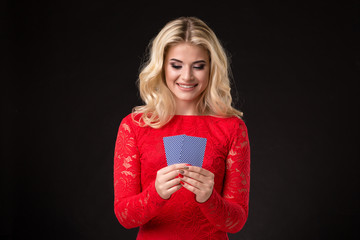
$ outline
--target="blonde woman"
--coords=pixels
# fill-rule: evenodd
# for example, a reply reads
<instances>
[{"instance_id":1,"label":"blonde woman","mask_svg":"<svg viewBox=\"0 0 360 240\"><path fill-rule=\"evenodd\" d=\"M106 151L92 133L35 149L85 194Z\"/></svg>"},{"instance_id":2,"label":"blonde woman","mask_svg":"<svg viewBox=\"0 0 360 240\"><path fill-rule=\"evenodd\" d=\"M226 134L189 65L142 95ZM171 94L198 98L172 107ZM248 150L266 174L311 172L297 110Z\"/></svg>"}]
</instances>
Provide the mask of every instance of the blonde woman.
<instances>
[{"instance_id":1,"label":"blonde woman","mask_svg":"<svg viewBox=\"0 0 360 240\"><path fill-rule=\"evenodd\" d=\"M116 142L114 158L114 189L115 193L114 210L118 221L126 228L140 227L137 239L228 239L227 232L232 233L240 231L246 222L248 213L250 170L250 153L247 129L241 117L243 113L232 107L232 101L230 90L228 59L219 41L213 31L200 19L193 17L182 17L168 22L151 42L149 56L140 73L138 82L141 97L145 105L135 107L132 113L125 117L120 124ZM206 139L206 145L201 166L195 166L185 162L168 164L163 138L180 135Z\"/></svg>"}]
</instances>

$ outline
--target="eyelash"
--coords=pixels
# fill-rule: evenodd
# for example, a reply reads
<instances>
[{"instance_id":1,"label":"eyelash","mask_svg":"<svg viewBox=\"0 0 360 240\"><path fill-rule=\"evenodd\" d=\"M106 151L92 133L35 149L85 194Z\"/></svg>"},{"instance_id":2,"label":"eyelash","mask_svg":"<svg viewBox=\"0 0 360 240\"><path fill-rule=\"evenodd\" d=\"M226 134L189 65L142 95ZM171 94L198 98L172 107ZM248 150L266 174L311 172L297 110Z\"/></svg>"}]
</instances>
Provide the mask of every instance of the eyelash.
<instances>
[{"instance_id":1,"label":"eyelash","mask_svg":"<svg viewBox=\"0 0 360 240\"><path fill-rule=\"evenodd\" d=\"M181 69L182 66L173 64L170 65L175 69Z\"/></svg>"},{"instance_id":2,"label":"eyelash","mask_svg":"<svg viewBox=\"0 0 360 240\"><path fill-rule=\"evenodd\" d=\"M198 70L200 70L204 69L205 65L206 64L202 64L202 65L192 67ZM171 64L171 66L175 69L180 69L183 67L181 65Z\"/></svg>"},{"instance_id":3,"label":"eyelash","mask_svg":"<svg viewBox=\"0 0 360 240\"><path fill-rule=\"evenodd\" d=\"M198 66L194 66L194 68L201 70L204 69L205 65L206 64L202 64Z\"/></svg>"}]
</instances>

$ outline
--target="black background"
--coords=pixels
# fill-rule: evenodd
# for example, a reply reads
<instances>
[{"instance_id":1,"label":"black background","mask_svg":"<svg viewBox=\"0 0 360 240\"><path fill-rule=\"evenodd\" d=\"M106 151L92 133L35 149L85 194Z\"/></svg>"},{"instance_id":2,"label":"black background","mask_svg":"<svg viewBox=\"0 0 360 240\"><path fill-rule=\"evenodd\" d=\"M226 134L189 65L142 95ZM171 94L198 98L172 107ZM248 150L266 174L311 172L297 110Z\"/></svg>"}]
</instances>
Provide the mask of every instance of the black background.
<instances>
[{"instance_id":1,"label":"black background","mask_svg":"<svg viewBox=\"0 0 360 240\"><path fill-rule=\"evenodd\" d=\"M332 6L328 4L279 7L270 6L254 7L216 2L134 2L130 5L120 1L3 1L2 6L2 48L3 74L2 100L1 227L1 239L135 239L137 229L126 230L117 221L113 211L113 151L117 130L122 118L131 112L132 107L141 104L135 83L147 44L168 21L181 16L196 16L204 20L215 32L231 56L234 79L233 89L238 93L237 104L245 114L244 119L248 127L251 146L251 185L249 218L244 228L238 234L229 234L230 239L359 239L359 117L358 87L360 63L359 52L359 5L356 1Z\"/></svg>"}]
</instances>

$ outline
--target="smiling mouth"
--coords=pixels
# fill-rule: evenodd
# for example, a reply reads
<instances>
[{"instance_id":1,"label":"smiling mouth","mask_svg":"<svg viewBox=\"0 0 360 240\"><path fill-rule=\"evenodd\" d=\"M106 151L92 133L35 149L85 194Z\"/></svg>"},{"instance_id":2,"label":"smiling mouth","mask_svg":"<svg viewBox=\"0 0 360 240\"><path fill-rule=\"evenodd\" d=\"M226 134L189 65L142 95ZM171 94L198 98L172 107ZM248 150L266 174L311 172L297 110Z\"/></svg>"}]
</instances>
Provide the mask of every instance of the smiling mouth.
<instances>
[{"instance_id":1,"label":"smiling mouth","mask_svg":"<svg viewBox=\"0 0 360 240\"><path fill-rule=\"evenodd\" d=\"M176 83L176 84L182 88L191 89L191 88L195 88L198 84L187 85Z\"/></svg>"}]
</instances>

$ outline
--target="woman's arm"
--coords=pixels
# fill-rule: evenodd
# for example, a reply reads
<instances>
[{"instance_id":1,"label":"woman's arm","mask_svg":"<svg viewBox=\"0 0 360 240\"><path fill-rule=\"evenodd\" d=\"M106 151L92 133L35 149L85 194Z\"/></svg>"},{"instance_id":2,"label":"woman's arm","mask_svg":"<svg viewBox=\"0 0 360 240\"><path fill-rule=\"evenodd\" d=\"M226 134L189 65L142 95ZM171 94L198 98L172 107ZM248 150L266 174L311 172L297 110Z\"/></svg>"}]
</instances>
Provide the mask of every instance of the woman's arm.
<instances>
[{"instance_id":1,"label":"woman's arm","mask_svg":"<svg viewBox=\"0 0 360 240\"><path fill-rule=\"evenodd\" d=\"M154 217L162 206L166 203L166 200L160 197L155 188L155 181L150 184L146 189L141 190L141 181L140 158L138 150L137 150L135 134L132 128L131 116L124 118L120 125L115 146L114 161L114 192L115 196L114 203L114 212L119 222L126 228L132 228L140 226L144 224Z\"/></svg>"},{"instance_id":2,"label":"woman's arm","mask_svg":"<svg viewBox=\"0 0 360 240\"><path fill-rule=\"evenodd\" d=\"M248 215L249 194L250 178L250 150L247 129L242 120L240 125L236 130L233 139L230 151L226 160L226 170L223 190L221 194L217 193L214 189L209 199L203 203L199 203L200 208L209 221L211 222L222 231L233 233L240 231L246 222Z\"/></svg>"}]
</instances>

